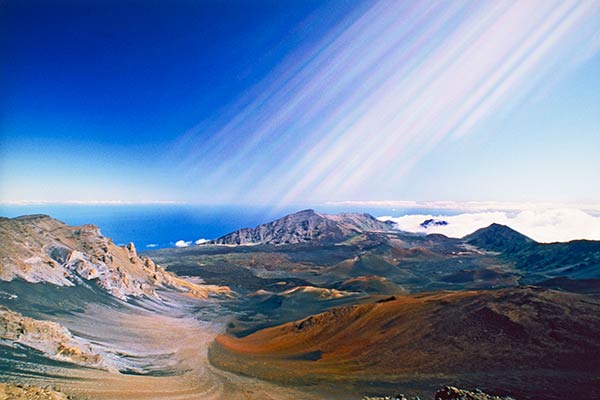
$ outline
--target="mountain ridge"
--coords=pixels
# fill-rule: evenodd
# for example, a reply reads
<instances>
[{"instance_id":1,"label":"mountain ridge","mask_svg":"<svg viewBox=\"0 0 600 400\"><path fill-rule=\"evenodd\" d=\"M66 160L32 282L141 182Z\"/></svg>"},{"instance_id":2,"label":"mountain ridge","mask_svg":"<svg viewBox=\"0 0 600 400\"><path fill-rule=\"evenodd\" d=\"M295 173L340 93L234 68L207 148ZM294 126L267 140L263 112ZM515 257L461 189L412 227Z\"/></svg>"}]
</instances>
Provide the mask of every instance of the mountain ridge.
<instances>
[{"instance_id":1,"label":"mountain ridge","mask_svg":"<svg viewBox=\"0 0 600 400\"><path fill-rule=\"evenodd\" d=\"M563 276L578 279L600 278L600 241L580 239L566 242L540 243L507 226L494 223L487 227L479 229L463 238L466 243L487 251L498 252L501 257L514 263L518 270L539 274L538 278Z\"/></svg>"},{"instance_id":2,"label":"mountain ridge","mask_svg":"<svg viewBox=\"0 0 600 400\"><path fill-rule=\"evenodd\" d=\"M468 243L487 250L504 252L505 251L512 251L521 250L526 247L537 242L523 234L513 229L508 226L496 223L493 223L486 227L478 229L472 233L463 237L463 239Z\"/></svg>"},{"instance_id":3,"label":"mountain ridge","mask_svg":"<svg viewBox=\"0 0 600 400\"><path fill-rule=\"evenodd\" d=\"M360 213L323 214L311 209L306 209L257 226L253 228L242 228L209 242L209 244L226 245L246 245L269 244L277 245L307 243L307 242L332 243L341 241L365 232L392 230L390 223L380 221L369 214Z\"/></svg>"}]
</instances>

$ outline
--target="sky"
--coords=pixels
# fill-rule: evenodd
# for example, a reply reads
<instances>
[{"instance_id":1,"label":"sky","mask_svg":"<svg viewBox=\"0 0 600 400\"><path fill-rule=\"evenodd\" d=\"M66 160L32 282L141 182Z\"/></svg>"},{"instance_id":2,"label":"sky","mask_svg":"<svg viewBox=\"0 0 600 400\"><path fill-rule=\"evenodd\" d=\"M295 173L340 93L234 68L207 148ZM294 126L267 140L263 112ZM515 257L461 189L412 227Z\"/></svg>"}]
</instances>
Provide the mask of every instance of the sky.
<instances>
[{"instance_id":1,"label":"sky","mask_svg":"<svg viewBox=\"0 0 600 400\"><path fill-rule=\"evenodd\" d=\"M600 203L600 1L539 0L509 1L352 1L276 0L148 1L0 0L0 202L180 202L206 204L308 204L353 201L468 201Z\"/></svg>"}]
</instances>

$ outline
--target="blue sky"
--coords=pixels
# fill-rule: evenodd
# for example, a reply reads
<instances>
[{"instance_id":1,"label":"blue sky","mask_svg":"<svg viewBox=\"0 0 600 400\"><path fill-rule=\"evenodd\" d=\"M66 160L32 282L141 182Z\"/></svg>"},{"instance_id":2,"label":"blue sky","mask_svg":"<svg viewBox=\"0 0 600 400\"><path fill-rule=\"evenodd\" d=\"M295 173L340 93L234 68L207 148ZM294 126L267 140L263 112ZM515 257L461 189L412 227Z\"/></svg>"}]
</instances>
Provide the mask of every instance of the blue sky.
<instances>
[{"instance_id":1,"label":"blue sky","mask_svg":"<svg viewBox=\"0 0 600 400\"><path fill-rule=\"evenodd\" d=\"M194 203L229 203L278 204L357 200L455 200L600 202L600 1L450 2L378 1L98 1L5 1L0 4L0 201L178 201Z\"/></svg>"}]
</instances>

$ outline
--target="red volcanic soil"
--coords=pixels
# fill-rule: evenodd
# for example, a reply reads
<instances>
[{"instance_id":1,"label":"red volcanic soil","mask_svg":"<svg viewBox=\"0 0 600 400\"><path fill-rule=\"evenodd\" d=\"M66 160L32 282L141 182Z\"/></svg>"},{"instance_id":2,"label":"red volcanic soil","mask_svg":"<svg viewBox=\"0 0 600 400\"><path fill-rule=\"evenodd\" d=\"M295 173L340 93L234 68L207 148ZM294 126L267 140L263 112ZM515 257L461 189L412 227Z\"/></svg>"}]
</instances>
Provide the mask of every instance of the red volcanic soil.
<instances>
[{"instance_id":1,"label":"red volcanic soil","mask_svg":"<svg viewBox=\"0 0 600 400\"><path fill-rule=\"evenodd\" d=\"M477 386L493 392L503 391L523 399L552 399L567 395L571 398L600 398L600 298L531 287L523 287L491 291L439 292L395 297L385 302L342 307L298 321L258 331L246 337L218 336L210 351L211 362L224 369L267 379L301 384L315 382L351 382L356 385L400 382L433 389L441 384L457 384Z\"/></svg>"}]
</instances>

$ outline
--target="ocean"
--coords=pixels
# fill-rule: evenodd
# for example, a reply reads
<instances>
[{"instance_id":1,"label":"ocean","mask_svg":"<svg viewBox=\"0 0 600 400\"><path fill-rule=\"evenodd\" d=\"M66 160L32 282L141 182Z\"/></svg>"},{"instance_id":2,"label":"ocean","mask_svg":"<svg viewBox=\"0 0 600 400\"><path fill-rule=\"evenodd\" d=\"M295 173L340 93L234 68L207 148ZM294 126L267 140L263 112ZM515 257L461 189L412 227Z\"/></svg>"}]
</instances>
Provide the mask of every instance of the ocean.
<instances>
[{"instance_id":1,"label":"ocean","mask_svg":"<svg viewBox=\"0 0 600 400\"><path fill-rule=\"evenodd\" d=\"M94 224L99 227L104 236L112 238L115 243L121 245L134 242L139 251L161 248L172 247L179 241L192 243L200 239L214 239L237 229L256 226L303 209L310 208L326 213L353 212L367 212L375 216L391 215L438 214L453 215L449 210L379 208L348 206L291 206L287 207L247 206L214 206L181 204L141 205L43 205L0 205L0 216L13 217L29 214L47 214L70 225Z\"/></svg>"}]
</instances>

